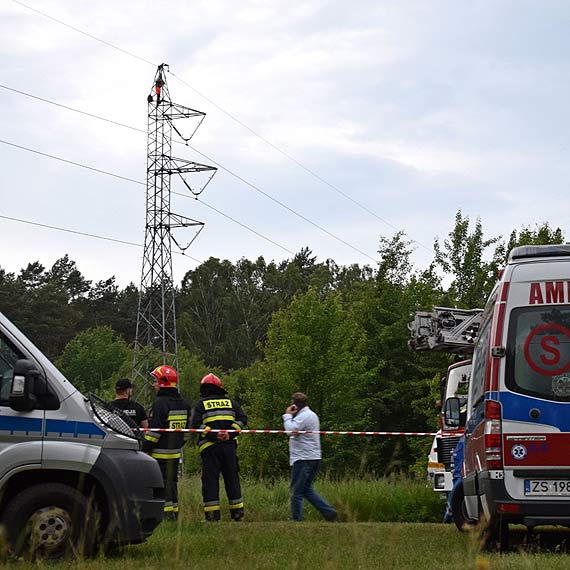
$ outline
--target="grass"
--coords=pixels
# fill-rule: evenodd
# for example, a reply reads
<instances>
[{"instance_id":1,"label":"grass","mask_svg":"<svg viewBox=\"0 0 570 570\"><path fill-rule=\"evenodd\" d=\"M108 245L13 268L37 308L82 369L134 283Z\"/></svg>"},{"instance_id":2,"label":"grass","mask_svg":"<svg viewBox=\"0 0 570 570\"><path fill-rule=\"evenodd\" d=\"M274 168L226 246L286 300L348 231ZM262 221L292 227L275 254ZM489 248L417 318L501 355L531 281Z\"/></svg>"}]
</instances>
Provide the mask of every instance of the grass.
<instances>
[{"instance_id":1,"label":"grass","mask_svg":"<svg viewBox=\"0 0 570 570\"><path fill-rule=\"evenodd\" d=\"M223 522L215 524L202 522L198 479L191 478L184 481L181 487L181 519L178 524L170 522L161 524L146 544L127 547L121 555L84 561L57 563L58 570L138 570L145 568L172 570L211 569L241 567L251 570L296 569L348 569L352 570L380 568L404 570L463 570L566 569L570 562L570 556L556 552L556 546L537 552L516 552L509 554L481 555L476 533L462 534L452 526L439 523L395 522L368 522L393 516L400 518L417 518L423 513L431 513L431 494L427 499L427 506L423 504L424 486L408 482L372 481L320 482L318 488L340 511L345 522L333 523L322 522L307 508L308 520L302 523L288 522L288 494L286 481L280 481L269 486L261 483L245 482L244 489L248 519L241 523ZM17 562L9 565L18 570L37 568L55 568L53 564L32 564ZM443 508L436 496L438 509Z\"/></svg>"},{"instance_id":2,"label":"grass","mask_svg":"<svg viewBox=\"0 0 570 570\"><path fill-rule=\"evenodd\" d=\"M425 483L402 479L384 479L376 480L354 479L335 481L318 478L314 488L328 500L339 512L339 520L349 522L440 522L443 517L445 503ZM289 501L289 482L283 479L271 483L256 481L243 481L243 492L247 522L265 522L286 521L290 518ZM180 486L181 504L184 504L184 515L191 520L201 520L203 516L200 489L200 481L198 477L191 477L183 481ZM321 521L321 516L311 506L306 504L305 517L307 521ZM227 510L222 502L222 517L229 517ZM222 490L222 501L225 497Z\"/></svg>"}]
</instances>

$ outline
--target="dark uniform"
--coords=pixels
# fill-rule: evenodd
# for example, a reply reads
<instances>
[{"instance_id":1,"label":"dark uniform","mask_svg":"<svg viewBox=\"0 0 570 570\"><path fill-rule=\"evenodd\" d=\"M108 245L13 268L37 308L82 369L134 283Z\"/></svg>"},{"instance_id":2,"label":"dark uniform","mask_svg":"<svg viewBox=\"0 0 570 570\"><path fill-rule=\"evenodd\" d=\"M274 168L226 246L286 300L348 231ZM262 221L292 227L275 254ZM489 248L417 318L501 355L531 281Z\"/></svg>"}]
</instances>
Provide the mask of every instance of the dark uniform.
<instances>
[{"instance_id":1,"label":"dark uniform","mask_svg":"<svg viewBox=\"0 0 570 570\"><path fill-rule=\"evenodd\" d=\"M202 464L202 493L206 520L215 521L220 520L219 477L221 472L224 479L225 488L228 499L231 516L234 521L238 521L243 518L244 508L239 476L239 470L237 454L237 433L231 433L226 441L220 441L217 433L211 433L207 431L200 434L198 442ZM234 400L227 397L227 393L220 387L201 384L201 390L202 396L193 409L191 422L192 428L199 428L207 430L216 429L224 429L241 430L247 424L247 417L239 404Z\"/></svg>"},{"instance_id":2,"label":"dark uniform","mask_svg":"<svg viewBox=\"0 0 570 570\"><path fill-rule=\"evenodd\" d=\"M176 519L178 514L178 467L185 441L184 433L168 432L164 433L154 432L146 432L142 450L150 453L150 455L158 461L163 477L165 485L165 518ZM157 397L151 412L149 422L149 428L186 429L189 421L190 407L181 397L177 389L172 387L161 387L157 393Z\"/></svg>"},{"instance_id":3,"label":"dark uniform","mask_svg":"<svg viewBox=\"0 0 570 570\"><path fill-rule=\"evenodd\" d=\"M140 428L141 426L141 422L147 419L147 415L145 410L144 410L143 406L132 400L125 398L119 398L111 402L114 407L119 409L125 414L131 418Z\"/></svg>"}]
</instances>

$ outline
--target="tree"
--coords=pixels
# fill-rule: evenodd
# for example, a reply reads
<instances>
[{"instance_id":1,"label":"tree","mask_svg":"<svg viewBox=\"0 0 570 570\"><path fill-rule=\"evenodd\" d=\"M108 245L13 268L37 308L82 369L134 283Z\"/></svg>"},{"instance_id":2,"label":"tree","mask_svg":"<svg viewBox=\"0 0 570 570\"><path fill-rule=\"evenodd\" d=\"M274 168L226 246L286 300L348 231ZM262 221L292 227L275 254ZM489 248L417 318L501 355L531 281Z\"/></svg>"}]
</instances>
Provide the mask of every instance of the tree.
<instances>
[{"instance_id":1,"label":"tree","mask_svg":"<svg viewBox=\"0 0 570 570\"><path fill-rule=\"evenodd\" d=\"M483 306L489 293L495 282L500 260L497 252L491 261L485 261L484 255L487 248L499 242L500 237L484 239L481 220L477 218L474 230L470 232L470 221L468 216L463 216L459 210L455 217L455 225L448 238L443 241L443 251L437 238L434 243L435 259L435 264L440 267L453 278L448 293L451 302L457 306L470 309Z\"/></svg>"},{"instance_id":2,"label":"tree","mask_svg":"<svg viewBox=\"0 0 570 570\"><path fill-rule=\"evenodd\" d=\"M534 230L529 226L523 226L518 233L516 229L511 232L509 239L506 245L503 242L497 249L497 256L501 259L503 266L507 263L509 255L514 247L526 245L537 245L560 244L564 243L565 239L563 231L559 228L551 229L548 221L541 224L537 224Z\"/></svg>"},{"instance_id":3,"label":"tree","mask_svg":"<svg viewBox=\"0 0 570 570\"><path fill-rule=\"evenodd\" d=\"M132 365L132 353L124 340L109 326L101 326L81 332L70 341L65 348L62 355L56 362L63 374L79 389L85 393L94 392L109 393L113 383L117 378L121 369Z\"/></svg>"},{"instance_id":4,"label":"tree","mask_svg":"<svg viewBox=\"0 0 570 570\"><path fill-rule=\"evenodd\" d=\"M70 301L74 301L89 291L91 282L84 279L77 267L75 262L69 259L67 254L56 261L45 277L46 281L55 283L65 290Z\"/></svg>"},{"instance_id":5,"label":"tree","mask_svg":"<svg viewBox=\"0 0 570 570\"><path fill-rule=\"evenodd\" d=\"M245 396L251 423L262 426L275 426L281 424L281 415L293 392L300 391L308 394L311 407L320 416L323 429L358 429L368 422L368 400L364 389L369 377L364 353L365 339L362 331L351 314L344 310L337 295L330 295L322 299L311 288L306 294L296 297L288 307L277 312L273 316L264 350L265 362L254 365L247 375ZM250 469L271 474L282 472L287 451L282 441L247 440L247 464ZM342 442L338 440L323 440L324 455L329 466L339 471L358 471L360 441Z\"/></svg>"}]
</instances>

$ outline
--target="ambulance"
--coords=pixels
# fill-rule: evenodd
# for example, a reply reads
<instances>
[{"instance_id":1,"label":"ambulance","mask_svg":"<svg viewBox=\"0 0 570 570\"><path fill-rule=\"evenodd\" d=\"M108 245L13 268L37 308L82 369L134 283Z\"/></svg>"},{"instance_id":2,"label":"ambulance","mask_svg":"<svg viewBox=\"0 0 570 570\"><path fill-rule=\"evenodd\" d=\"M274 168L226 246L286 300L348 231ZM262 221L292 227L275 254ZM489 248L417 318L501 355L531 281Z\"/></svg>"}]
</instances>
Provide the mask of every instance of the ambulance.
<instances>
[{"instance_id":1,"label":"ambulance","mask_svg":"<svg viewBox=\"0 0 570 570\"><path fill-rule=\"evenodd\" d=\"M570 245L519 246L511 251L507 264L484 309L474 352L468 398L462 485L456 490L463 500L461 512L453 512L459 524L485 521L487 541L508 545L509 525L522 524L531 529L543 525L570 525ZM446 415L460 422L460 401L451 397L446 403Z\"/></svg>"},{"instance_id":2,"label":"ambulance","mask_svg":"<svg viewBox=\"0 0 570 570\"><path fill-rule=\"evenodd\" d=\"M2 546L6 545L11 556L32 559L54 559L94 554L102 548L107 551L119 545L144 542L162 520L164 503L163 481L158 463L140 450L140 441L125 417L96 397L86 398L57 369L6 317L0 314L0 529Z\"/></svg>"}]
</instances>

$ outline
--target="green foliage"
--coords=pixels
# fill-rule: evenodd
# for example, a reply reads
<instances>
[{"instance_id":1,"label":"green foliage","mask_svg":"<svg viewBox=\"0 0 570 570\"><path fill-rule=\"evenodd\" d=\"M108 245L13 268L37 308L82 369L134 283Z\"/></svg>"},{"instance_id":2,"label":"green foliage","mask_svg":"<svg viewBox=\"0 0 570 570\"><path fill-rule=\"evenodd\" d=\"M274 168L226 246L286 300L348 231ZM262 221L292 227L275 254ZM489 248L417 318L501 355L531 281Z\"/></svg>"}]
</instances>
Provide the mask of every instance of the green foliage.
<instances>
[{"instance_id":1,"label":"green foliage","mask_svg":"<svg viewBox=\"0 0 570 570\"><path fill-rule=\"evenodd\" d=\"M320 416L322 429L360 429L366 425L369 417L369 404L365 389L371 375L366 366L364 333L350 312L343 308L338 296L332 295L322 299L313 289L295 298L288 307L274 314L265 347L265 361L254 365L244 374L243 382L251 425L280 427L282 423L281 415L289 403L292 392L300 391L308 394L310 407ZM278 475L286 466L286 443L252 441L247 444L246 467L259 475ZM361 443L332 441L323 442L323 452L328 465L339 471L357 471L360 462L357 449Z\"/></svg>"},{"instance_id":2,"label":"green foliage","mask_svg":"<svg viewBox=\"0 0 570 570\"><path fill-rule=\"evenodd\" d=\"M560 244L564 243L565 239L563 231L560 228L552 229L548 222L544 222L533 229L527 226L518 231L514 230L511 232L508 243L499 249L498 254L502 259L503 265L507 263L510 252L514 247L526 245L537 245Z\"/></svg>"},{"instance_id":3,"label":"green foliage","mask_svg":"<svg viewBox=\"0 0 570 570\"><path fill-rule=\"evenodd\" d=\"M443 243L444 249L442 250L437 238L434 243L435 257L435 263L442 268L445 272L453 277L448 293L454 305L469 309L483 306L496 278L498 260L496 254L492 261L485 261L484 256L487 248L498 243L501 237L484 239L481 219L476 219L474 231L470 232L470 221L468 216L463 216L459 210L455 217L455 226L449 234L449 239L445 239Z\"/></svg>"},{"instance_id":4,"label":"green foliage","mask_svg":"<svg viewBox=\"0 0 570 570\"><path fill-rule=\"evenodd\" d=\"M80 333L68 343L61 357L56 361L56 365L73 384L84 393L93 392L112 400L113 382L119 377L119 373L124 366L132 363L132 356L131 351L124 340L108 326L103 326Z\"/></svg>"}]
</instances>

